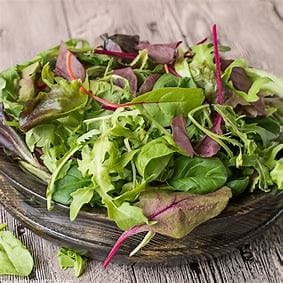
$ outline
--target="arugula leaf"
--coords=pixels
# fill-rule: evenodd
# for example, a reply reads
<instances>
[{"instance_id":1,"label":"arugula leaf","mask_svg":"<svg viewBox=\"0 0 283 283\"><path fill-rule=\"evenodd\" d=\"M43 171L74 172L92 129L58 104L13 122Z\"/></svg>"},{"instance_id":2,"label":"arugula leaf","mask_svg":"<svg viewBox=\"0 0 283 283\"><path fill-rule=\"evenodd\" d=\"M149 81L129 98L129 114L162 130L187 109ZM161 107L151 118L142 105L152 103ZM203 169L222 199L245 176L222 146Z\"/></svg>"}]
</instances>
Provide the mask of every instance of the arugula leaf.
<instances>
[{"instance_id":1,"label":"arugula leaf","mask_svg":"<svg viewBox=\"0 0 283 283\"><path fill-rule=\"evenodd\" d=\"M77 251L63 247L62 249L61 247L58 253L58 262L61 269L65 270L69 268L74 268L76 278L82 275L84 271L87 262L87 258L81 254Z\"/></svg>"},{"instance_id":2,"label":"arugula leaf","mask_svg":"<svg viewBox=\"0 0 283 283\"><path fill-rule=\"evenodd\" d=\"M32 257L30 253L22 243L17 239L15 237L10 231L3 231L5 224L1 224L0 235L0 275L11 275L28 276L32 271L34 263Z\"/></svg>"},{"instance_id":3,"label":"arugula leaf","mask_svg":"<svg viewBox=\"0 0 283 283\"><path fill-rule=\"evenodd\" d=\"M159 123L163 126L169 126L172 120L175 116L180 115L186 116L189 111L202 104L204 100L204 97L202 89L196 88L178 88L169 87L157 89L139 96L133 99L131 103L146 103L141 105L135 105L135 107L139 109L143 109Z\"/></svg>"},{"instance_id":4,"label":"arugula leaf","mask_svg":"<svg viewBox=\"0 0 283 283\"><path fill-rule=\"evenodd\" d=\"M172 186L173 186L174 190L182 191L186 191L192 193L201 194L205 194L216 190L224 185L227 179L227 172L226 168L221 161L217 158L205 158L197 157L191 158L183 156L177 158L175 162L175 169L173 175L174 177L167 182Z\"/></svg>"},{"instance_id":5,"label":"arugula leaf","mask_svg":"<svg viewBox=\"0 0 283 283\"><path fill-rule=\"evenodd\" d=\"M235 136L240 138L244 144L246 152L250 153L248 154L252 154L254 153L257 146L255 142L251 139L249 139L247 135L241 128L241 121L239 117L238 117L230 106L215 105L214 108L217 113L222 117L225 123L226 128L231 131L231 133Z\"/></svg>"}]
</instances>

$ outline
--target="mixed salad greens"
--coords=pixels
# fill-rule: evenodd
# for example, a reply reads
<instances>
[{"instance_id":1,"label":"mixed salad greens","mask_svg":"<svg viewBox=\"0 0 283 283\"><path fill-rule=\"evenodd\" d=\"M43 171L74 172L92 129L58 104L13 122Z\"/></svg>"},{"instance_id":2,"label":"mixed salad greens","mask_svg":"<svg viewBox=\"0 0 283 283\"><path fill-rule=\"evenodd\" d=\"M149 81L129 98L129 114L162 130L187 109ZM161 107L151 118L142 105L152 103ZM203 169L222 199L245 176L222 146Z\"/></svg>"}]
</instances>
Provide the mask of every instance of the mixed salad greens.
<instances>
[{"instance_id":1,"label":"mixed salad greens","mask_svg":"<svg viewBox=\"0 0 283 283\"><path fill-rule=\"evenodd\" d=\"M227 60L218 53L229 51L228 47L218 46L216 26L213 26L213 43L205 41L187 48L180 47L181 42L158 44L140 41L138 36L118 34L104 37L104 44L94 49L84 40L71 40L41 53L31 60L0 73L0 142L6 152L17 160L21 167L48 184L46 196L48 209L52 209L55 202L70 206L70 220L74 221L84 205L104 208L109 218L124 232L118 240L104 263L105 268L122 243L129 237L138 233L147 232L143 241L131 254L135 253L141 248L157 233L176 238L184 237L198 225L219 214L227 205L230 198L258 190L267 192L283 188L282 128L283 96L283 80L263 71L250 67L245 59Z\"/></svg>"}]
</instances>

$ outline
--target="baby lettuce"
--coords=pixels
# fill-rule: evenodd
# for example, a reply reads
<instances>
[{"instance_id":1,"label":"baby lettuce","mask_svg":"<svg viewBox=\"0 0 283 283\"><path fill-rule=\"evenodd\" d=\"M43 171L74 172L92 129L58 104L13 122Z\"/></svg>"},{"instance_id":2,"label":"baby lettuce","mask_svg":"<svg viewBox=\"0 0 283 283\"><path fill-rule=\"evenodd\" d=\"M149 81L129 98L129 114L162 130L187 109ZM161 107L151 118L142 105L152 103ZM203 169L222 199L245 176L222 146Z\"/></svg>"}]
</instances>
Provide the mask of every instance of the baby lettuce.
<instances>
[{"instance_id":1,"label":"baby lettuce","mask_svg":"<svg viewBox=\"0 0 283 283\"><path fill-rule=\"evenodd\" d=\"M78 277L82 275L84 271L87 262L87 258L81 254L77 251L71 249L65 248L60 248L59 252L58 253L58 262L61 269L65 270L69 268L74 268L75 276Z\"/></svg>"},{"instance_id":2,"label":"baby lettuce","mask_svg":"<svg viewBox=\"0 0 283 283\"><path fill-rule=\"evenodd\" d=\"M141 225L133 227L121 235L103 263L104 269L107 266L120 247L126 239L136 234L147 231L155 232L175 238L181 238L185 236L193 230L197 226L211 218L217 216L226 206L232 195L230 188L224 187L215 192L204 195L191 194L186 192L173 192L158 190L152 190L142 193L138 205L143 209L144 213L152 223L151 225Z\"/></svg>"},{"instance_id":3,"label":"baby lettuce","mask_svg":"<svg viewBox=\"0 0 283 283\"><path fill-rule=\"evenodd\" d=\"M9 275L28 276L32 271L34 263L33 259L30 253L22 243L9 231L5 231L4 229L6 225L1 224L0 227L0 275Z\"/></svg>"},{"instance_id":4,"label":"baby lettuce","mask_svg":"<svg viewBox=\"0 0 283 283\"><path fill-rule=\"evenodd\" d=\"M76 81L69 82L65 80L61 80L53 86L50 92L40 92L35 99L31 100L27 102L23 111L20 116L20 129L23 131L27 131L39 124L43 123L47 121L51 121L57 118L66 116L72 112L84 107L87 103L88 97L79 90L80 86L80 82Z\"/></svg>"}]
</instances>

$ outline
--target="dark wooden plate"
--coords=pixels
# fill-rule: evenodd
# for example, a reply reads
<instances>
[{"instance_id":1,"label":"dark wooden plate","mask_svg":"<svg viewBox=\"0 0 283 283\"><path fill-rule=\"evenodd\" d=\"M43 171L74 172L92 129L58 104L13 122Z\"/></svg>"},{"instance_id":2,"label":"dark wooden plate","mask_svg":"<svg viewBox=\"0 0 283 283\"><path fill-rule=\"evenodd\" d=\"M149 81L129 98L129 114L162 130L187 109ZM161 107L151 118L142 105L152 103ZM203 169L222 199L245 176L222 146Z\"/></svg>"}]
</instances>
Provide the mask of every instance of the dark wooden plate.
<instances>
[{"instance_id":1,"label":"dark wooden plate","mask_svg":"<svg viewBox=\"0 0 283 283\"><path fill-rule=\"evenodd\" d=\"M203 258L211 258L229 252L255 236L281 215L283 204L283 192L278 192L263 193L259 192L231 201L227 209L219 216L201 225L185 238L178 240L158 235L134 257L128 257L129 253L137 246L143 237L142 234L131 238L122 246L117 256L113 260L120 263L152 263L174 264L185 261L194 261ZM70 222L68 214L68 207L56 204L53 211L48 212L46 208L45 190L46 186L34 177L22 171L16 163L1 152L0 157L0 173L2 174L0 190L0 202L9 212L26 226L40 236L55 240L58 244L86 251L89 255L97 260L103 260L121 233L112 222L108 220L102 211L95 210L91 211L82 211L76 221Z\"/></svg>"}]
</instances>

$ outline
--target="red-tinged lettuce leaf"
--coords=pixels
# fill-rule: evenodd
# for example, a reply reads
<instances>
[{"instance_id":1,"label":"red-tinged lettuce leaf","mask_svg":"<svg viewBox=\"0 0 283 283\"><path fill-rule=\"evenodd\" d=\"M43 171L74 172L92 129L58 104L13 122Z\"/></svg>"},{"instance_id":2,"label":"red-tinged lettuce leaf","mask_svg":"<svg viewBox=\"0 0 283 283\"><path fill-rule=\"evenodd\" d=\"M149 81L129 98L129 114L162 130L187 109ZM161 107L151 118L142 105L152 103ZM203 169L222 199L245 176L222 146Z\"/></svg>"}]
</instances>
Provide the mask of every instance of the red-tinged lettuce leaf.
<instances>
[{"instance_id":1,"label":"red-tinged lettuce leaf","mask_svg":"<svg viewBox=\"0 0 283 283\"><path fill-rule=\"evenodd\" d=\"M225 97L224 104L232 106L236 111L238 113L246 115L249 117L266 116L265 103L263 95L259 95L259 99L257 101L249 103L241 97L231 91L227 91ZM230 79L232 82L235 89L241 91L248 93L252 85L252 80L248 76L244 69L240 67L234 67L231 72ZM228 66L234 62L234 60L221 59L221 68L224 72Z\"/></svg>"},{"instance_id":2,"label":"red-tinged lettuce leaf","mask_svg":"<svg viewBox=\"0 0 283 283\"><path fill-rule=\"evenodd\" d=\"M155 232L175 238L181 238L187 235L196 227L202 223L220 214L224 210L227 205L229 200L232 196L231 190L227 187L223 187L215 192L204 195L200 195L181 192L172 192L164 190L154 190L146 191L141 194L138 206L142 208L145 216L147 216L149 220L157 223L150 225L144 225L136 226L123 233L113 247L103 264L105 269L111 260L125 240L134 235L142 232L149 231Z\"/></svg>"},{"instance_id":3,"label":"red-tinged lettuce leaf","mask_svg":"<svg viewBox=\"0 0 283 283\"><path fill-rule=\"evenodd\" d=\"M251 103L245 101L244 99L237 95L231 92L227 92L229 93L225 96L226 98L224 102L225 105L228 105L233 107L237 113L245 115L248 117L252 117L265 116L267 115L266 108L265 100L263 95L259 95L259 99L255 102L251 102Z\"/></svg>"},{"instance_id":4,"label":"red-tinged lettuce leaf","mask_svg":"<svg viewBox=\"0 0 283 283\"><path fill-rule=\"evenodd\" d=\"M89 97L80 91L80 83L77 81L73 81L69 82L65 80L62 80L58 82L58 84L54 85L50 92L46 93L41 91L37 96L37 97L27 102L23 111L21 112L19 121L20 125L20 129L25 132L37 125L47 121L51 121L60 117L66 116L70 113L79 109L84 106Z\"/></svg>"},{"instance_id":5,"label":"red-tinged lettuce leaf","mask_svg":"<svg viewBox=\"0 0 283 283\"><path fill-rule=\"evenodd\" d=\"M169 64L173 62L176 56L176 51L178 46L180 45L181 41L172 43L164 44L151 44L147 42L142 42L137 45L137 50L147 49L149 57L155 62L161 64Z\"/></svg>"},{"instance_id":6,"label":"red-tinged lettuce leaf","mask_svg":"<svg viewBox=\"0 0 283 283\"><path fill-rule=\"evenodd\" d=\"M136 35L116 34L109 36L107 34L103 36L104 40L104 49L109 51L120 52L135 53L137 49L136 48L139 42L139 37L140 36Z\"/></svg>"},{"instance_id":7,"label":"red-tinged lettuce leaf","mask_svg":"<svg viewBox=\"0 0 283 283\"><path fill-rule=\"evenodd\" d=\"M29 163L36 167L41 167L37 160L36 160L28 149L26 145L19 134L11 127L7 125L5 125L5 121L7 121L7 118L4 112L4 108L2 102L0 105L0 145L5 148L12 157L20 159Z\"/></svg>"},{"instance_id":8,"label":"red-tinged lettuce leaf","mask_svg":"<svg viewBox=\"0 0 283 283\"><path fill-rule=\"evenodd\" d=\"M205 136L199 144L197 145L195 149L196 153L203 157L211 157L217 154L219 151L221 147L218 143L208 136ZM221 115L220 117L217 113L214 119L213 127L211 129L212 132L220 135L222 132L221 126L222 124L222 120Z\"/></svg>"},{"instance_id":9,"label":"red-tinged lettuce leaf","mask_svg":"<svg viewBox=\"0 0 283 283\"><path fill-rule=\"evenodd\" d=\"M148 76L142 84L139 89L139 93L142 94L148 92L152 90L154 85L158 79L159 79L161 75L159 74L152 74Z\"/></svg>"},{"instance_id":10,"label":"red-tinged lettuce leaf","mask_svg":"<svg viewBox=\"0 0 283 283\"><path fill-rule=\"evenodd\" d=\"M232 68L230 76L230 80L232 81L233 85L236 90L242 91L247 93L251 87L252 85L252 80L248 77L246 72L245 72L244 68L240 67L237 66ZM234 61L235 60L229 59L225 59L221 58L221 70L224 72Z\"/></svg>"},{"instance_id":11,"label":"red-tinged lettuce leaf","mask_svg":"<svg viewBox=\"0 0 283 283\"><path fill-rule=\"evenodd\" d=\"M172 120L172 125L171 125L173 137L174 142L190 156L193 157L194 155L194 151L191 143L187 133L185 120L183 116L180 115L175 117Z\"/></svg>"},{"instance_id":12,"label":"red-tinged lettuce leaf","mask_svg":"<svg viewBox=\"0 0 283 283\"><path fill-rule=\"evenodd\" d=\"M137 78L134 72L131 67L127 67L125 68L117 69L113 70L113 74L124 78L128 81L131 92L134 94L137 92ZM114 83L122 88L126 87L125 86L125 82L123 80L119 79L115 79Z\"/></svg>"},{"instance_id":13,"label":"red-tinged lettuce leaf","mask_svg":"<svg viewBox=\"0 0 283 283\"><path fill-rule=\"evenodd\" d=\"M68 51L67 46L64 42L61 42L60 48L59 50L59 54L57 58L56 65L54 72L56 74L70 81L72 80L67 69L66 62L66 56ZM85 77L85 70L83 66L80 62L76 57L76 56L71 53L71 68L73 72L74 76L82 81L84 81Z\"/></svg>"}]
</instances>

